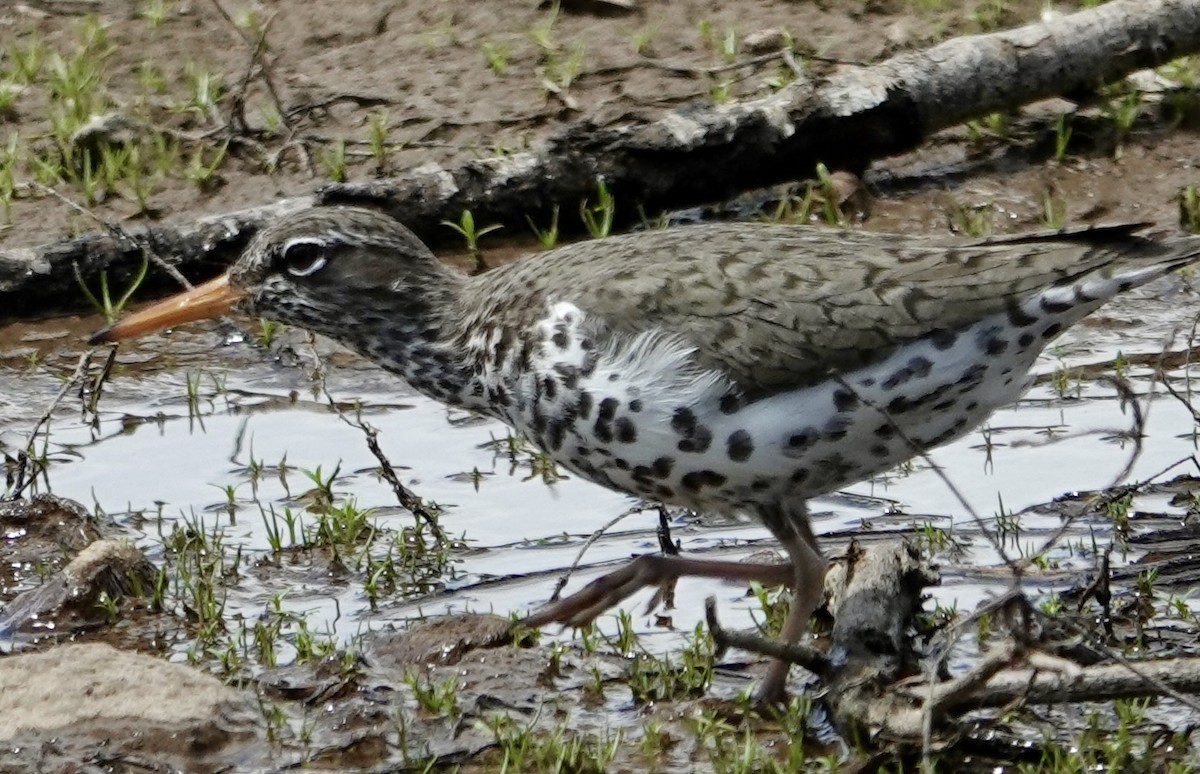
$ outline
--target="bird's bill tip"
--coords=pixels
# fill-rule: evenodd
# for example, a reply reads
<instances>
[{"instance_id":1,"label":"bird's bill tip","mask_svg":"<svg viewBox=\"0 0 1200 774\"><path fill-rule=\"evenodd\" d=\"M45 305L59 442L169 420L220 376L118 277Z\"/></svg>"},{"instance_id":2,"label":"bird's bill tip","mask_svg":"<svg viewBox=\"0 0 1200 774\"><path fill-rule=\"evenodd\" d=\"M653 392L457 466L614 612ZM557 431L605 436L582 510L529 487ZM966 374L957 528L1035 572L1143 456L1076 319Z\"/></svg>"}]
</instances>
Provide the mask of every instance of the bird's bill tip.
<instances>
[{"instance_id":1,"label":"bird's bill tip","mask_svg":"<svg viewBox=\"0 0 1200 774\"><path fill-rule=\"evenodd\" d=\"M159 302L139 312L135 313L93 333L87 341L92 345L112 342L138 336L193 321L215 317L230 311L242 294L231 286L227 273L212 280Z\"/></svg>"}]
</instances>

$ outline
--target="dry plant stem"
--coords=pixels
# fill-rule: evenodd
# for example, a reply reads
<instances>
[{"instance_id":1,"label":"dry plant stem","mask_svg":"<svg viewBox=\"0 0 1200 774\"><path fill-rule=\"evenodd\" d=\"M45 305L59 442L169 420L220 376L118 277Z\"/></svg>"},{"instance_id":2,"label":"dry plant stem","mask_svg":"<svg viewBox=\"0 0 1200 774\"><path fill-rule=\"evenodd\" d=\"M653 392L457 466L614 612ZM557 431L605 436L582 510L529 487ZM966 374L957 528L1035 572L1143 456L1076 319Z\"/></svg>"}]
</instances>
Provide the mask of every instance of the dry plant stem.
<instances>
[{"instance_id":1,"label":"dry plant stem","mask_svg":"<svg viewBox=\"0 0 1200 774\"><path fill-rule=\"evenodd\" d=\"M66 395L82 378L87 369L93 355L97 348L92 348L81 355L73 372L64 382L62 386L46 407L27 437L26 443L18 452L18 463L13 486L9 493L0 499L7 500L18 500L25 489L35 481L38 474L36 470L27 476L27 472L33 458L33 448L42 429L50 419L52 414Z\"/></svg>"},{"instance_id":2,"label":"dry plant stem","mask_svg":"<svg viewBox=\"0 0 1200 774\"><path fill-rule=\"evenodd\" d=\"M710 596L705 599L706 620L719 654L731 647L783 660L800 666L821 677L827 677L835 668L832 662L820 651L810 646L799 643L788 644L760 636L756 634L728 631L721 626L717 617L717 607L715 598Z\"/></svg>"},{"instance_id":3,"label":"dry plant stem","mask_svg":"<svg viewBox=\"0 0 1200 774\"><path fill-rule=\"evenodd\" d=\"M559 578L547 603L552 603L558 601L563 590L582 561L584 555L597 540L606 532L622 520L634 514L647 510L645 505L636 505L618 515L593 532L580 548L571 564Z\"/></svg>"},{"instance_id":4,"label":"dry plant stem","mask_svg":"<svg viewBox=\"0 0 1200 774\"><path fill-rule=\"evenodd\" d=\"M58 200L77 212L91 219L101 226L111 237L120 243L134 246L140 255L144 255L158 268L162 270L185 289L192 289L192 284L173 266L165 262L151 247L150 240L136 237L121 227L99 216L89 209L80 205L53 188L37 182L30 183L38 190ZM72 263L78 277L77 264Z\"/></svg>"},{"instance_id":5,"label":"dry plant stem","mask_svg":"<svg viewBox=\"0 0 1200 774\"><path fill-rule=\"evenodd\" d=\"M328 390L324 375L325 371L324 364L316 350L314 334L306 331L309 347L317 365L314 375L322 394L341 421L361 431L365 436L368 449L380 464L380 474L393 490L399 504L426 523L431 530L438 544L449 544L449 539L440 526L438 519L425 505L422 498L400 482L389 460L379 445L377 428L365 423L359 415L352 419L346 415Z\"/></svg>"},{"instance_id":6,"label":"dry plant stem","mask_svg":"<svg viewBox=\"0 0 1200 774\"><path fill-rule=\"evenodd\" d=\"M1167 695L1194 709L1198 703L1188 695L1200 691L1200 658L1170 658L1082 667L1066 662L1062 669L1043 662L1041 667L1006 668L1009 657L1015 653L1004 647L995 655L990 655L966 677L936 687L934 693L934 711L940 717L981 708L1003 707L1015 702L1034 704L1072 703L1086 701L1102 701L1158 695ZM919 699L925 690L914 692L903 686L897 686L899 692Z\"/></svg>"}]
</instances>

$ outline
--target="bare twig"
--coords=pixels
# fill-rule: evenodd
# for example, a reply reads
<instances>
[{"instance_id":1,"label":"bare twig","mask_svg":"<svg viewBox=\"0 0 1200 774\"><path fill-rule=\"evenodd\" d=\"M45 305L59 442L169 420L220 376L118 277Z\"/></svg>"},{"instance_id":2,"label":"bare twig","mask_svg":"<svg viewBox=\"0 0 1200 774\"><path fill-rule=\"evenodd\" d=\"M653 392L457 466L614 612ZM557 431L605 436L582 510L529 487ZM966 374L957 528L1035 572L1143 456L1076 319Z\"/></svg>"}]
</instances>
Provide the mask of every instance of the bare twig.
<instances>
[{"instance_id":1,"label":"bare twig","mask_svg":"<svg viewBox=\"0 0 1200 774\"><path fill-rule=\"evenodd\" d=\"M705 601L706 620L717 649L718 654L731 647L779 659L799 665L821 677L828 677L836 667L823 653L815 648L799 643L788 644L749 633L731 632L723 628L718 621L716 599L710 595Z\"/></svg>"}]
</instances>

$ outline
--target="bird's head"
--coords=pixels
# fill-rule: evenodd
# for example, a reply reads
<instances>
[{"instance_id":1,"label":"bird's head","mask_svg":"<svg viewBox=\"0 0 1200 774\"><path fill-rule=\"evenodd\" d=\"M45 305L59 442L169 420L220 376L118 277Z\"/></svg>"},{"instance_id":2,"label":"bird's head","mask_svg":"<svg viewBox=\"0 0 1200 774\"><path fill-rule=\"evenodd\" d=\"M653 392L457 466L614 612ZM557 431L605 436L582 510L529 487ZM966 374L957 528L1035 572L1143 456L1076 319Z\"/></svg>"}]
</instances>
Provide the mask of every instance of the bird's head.
<instances>
[{"instance_id":1,"label":"bird's head","mask_svg":"<svg viewBox=\"0 0 1200 774\"><path fill-rule=\"evenodd\" d=\"M427 317L460 276L441 265L424 244L404 226L379 212L354 207L318 207L282 218L259 233L228 273L127 317L91 336L91 344L131 337L234 310L307 328L353 344L356 331L392 324L398 329Z\"/></svg>"}]
</instances>

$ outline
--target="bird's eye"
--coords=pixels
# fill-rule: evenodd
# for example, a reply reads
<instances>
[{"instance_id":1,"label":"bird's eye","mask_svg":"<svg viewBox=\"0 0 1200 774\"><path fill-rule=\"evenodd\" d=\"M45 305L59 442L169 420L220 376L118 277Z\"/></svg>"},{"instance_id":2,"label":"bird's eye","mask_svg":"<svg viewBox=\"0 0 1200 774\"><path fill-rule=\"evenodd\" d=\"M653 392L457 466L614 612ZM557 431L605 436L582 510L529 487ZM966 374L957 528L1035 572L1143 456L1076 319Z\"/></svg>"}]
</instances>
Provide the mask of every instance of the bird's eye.
<instances>
[{"instance_id":1,"label":"bird's eye","mask_svg":"<svg viewBox=\"0 0 1200 774\"><path fill-rule=\"evenodd\" d=\"M313 239L293 239L284 245L281 252L281 263L289 274L298 277L306 277L314 274L324 267L327 261L326 257L327 247L322 241Z\"/></svg>"}]
</instances>

